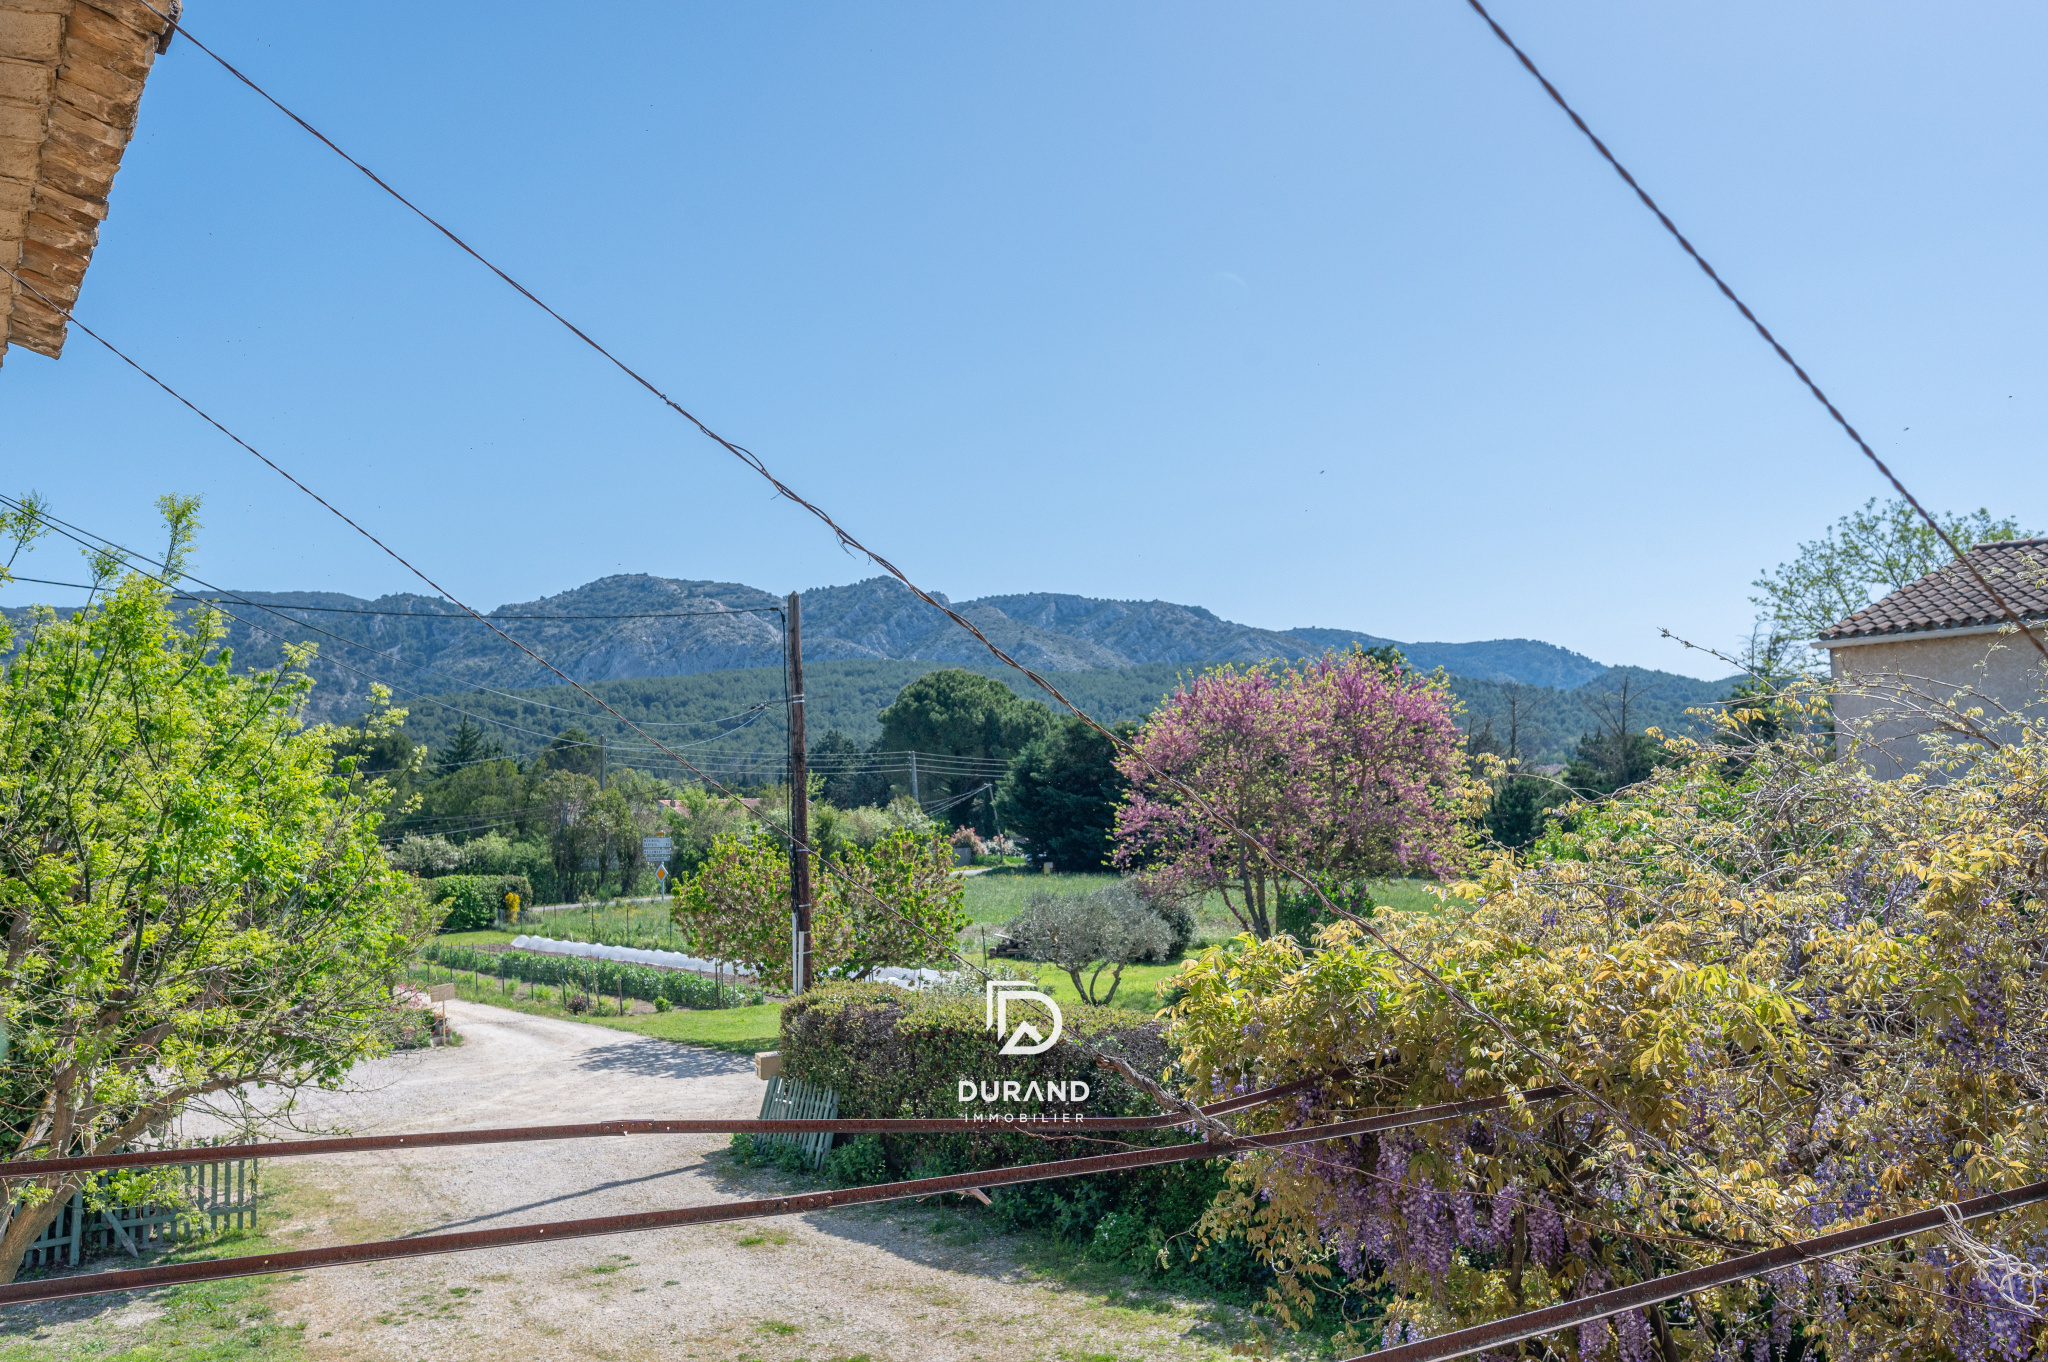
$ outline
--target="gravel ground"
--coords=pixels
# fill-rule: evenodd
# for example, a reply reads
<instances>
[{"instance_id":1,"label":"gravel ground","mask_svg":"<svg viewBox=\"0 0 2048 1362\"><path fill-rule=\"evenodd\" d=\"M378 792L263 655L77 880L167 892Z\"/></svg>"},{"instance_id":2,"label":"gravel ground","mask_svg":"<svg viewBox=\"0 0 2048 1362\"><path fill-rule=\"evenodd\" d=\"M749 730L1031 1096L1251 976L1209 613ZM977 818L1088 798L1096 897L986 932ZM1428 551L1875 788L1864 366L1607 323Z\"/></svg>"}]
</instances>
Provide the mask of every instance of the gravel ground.
<instances>
[{"instance_id":1,"label":"gravel ground","mask_svg":"<svg viewBox=\"0 0 2048 1362\"><path fill-rule=\"evenodd\" d=\"M1089 1362L1226 1356L1212 1313L1158 1300L1132 1309L1024 1273L1015 1240L991 1234L932 1202L672 1230L315 1271L271 1288L278 1322L305 1322L305 1343L315 1356L370 1359L755 1358L763 1362L1063 1358ZM757 1116L763 1087L745 1058L458 1001L448 1008L465 1044L392 1057L360 1068L349 1091L304 1101L298 1124L372 1133L660 1116ZM722 1136L624 1138L295 1160L290 1176L317 1189L304 1222L277 1227L294 1248L380 1233L415 1234L696 1205L770 1193L785 1185L775 1173L750 1173L704 1157L727 1143Z\"/></svg>"}]
</instances>

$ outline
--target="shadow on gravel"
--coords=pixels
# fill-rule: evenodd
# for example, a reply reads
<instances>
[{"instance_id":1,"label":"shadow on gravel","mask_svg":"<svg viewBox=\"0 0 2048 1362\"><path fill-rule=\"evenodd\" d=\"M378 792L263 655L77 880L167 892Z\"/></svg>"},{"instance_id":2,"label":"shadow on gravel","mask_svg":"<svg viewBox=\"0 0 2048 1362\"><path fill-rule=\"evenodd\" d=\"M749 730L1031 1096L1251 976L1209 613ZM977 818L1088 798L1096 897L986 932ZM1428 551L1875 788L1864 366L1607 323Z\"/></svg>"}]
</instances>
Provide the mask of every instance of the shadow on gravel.
<instances>
[{"instance_id":1,"label":"shadow on gravel","mask_svg":"<svg viewBox=\"0 0 2048 1362\"><path fill-rule=\"evenodd\" d=\"M577 1200L608 1190L645 1183L689 1173L702 1171L702 1163L693 1163L638 1177L609 1181L551 1198L531 1202L463 1220L450 1222L410 1232L398 1237L413 1238L441 1234L472 1226L484 1225L526 1212Z\"/></svg>"},{"instance_id":2,"label":"shadow on gravel","mask_svg":"<svg viewBox=\"0 0 2048 1362\"><path fill-rule=\"evenodd\" d=\"M742 1056L695 1046L677 1045L667 1041L635 1038L593 1048L576 1061L577 1069L589 1072L628 1074L641 1077L684 1079L712 1077L752 1071L752 1061Z\"/></svg>"},{"instance_id":3,"label":"shadow on gravel","mask_svg":"<svg viewBox=\"0 0 2048 1362\"><path fill-rule=\"evenodd\" d=\"M1017 1246L998 1228L965 1220L948 1209L958 1198L952 1193L920 1199L908 1199L831 1209L800 1216L806 1225L831 1237L873 1246L918 1265L971 1273L998 1280L1013 1280L1017 1266L1011 1251ZM738 1167L728 1158L712 1155L699 1168L718 1186L724 1200L750 1200L828 1190L835 1185L820 1179L801 1178L772 1169Z\"/></svg>"}]
</instances>

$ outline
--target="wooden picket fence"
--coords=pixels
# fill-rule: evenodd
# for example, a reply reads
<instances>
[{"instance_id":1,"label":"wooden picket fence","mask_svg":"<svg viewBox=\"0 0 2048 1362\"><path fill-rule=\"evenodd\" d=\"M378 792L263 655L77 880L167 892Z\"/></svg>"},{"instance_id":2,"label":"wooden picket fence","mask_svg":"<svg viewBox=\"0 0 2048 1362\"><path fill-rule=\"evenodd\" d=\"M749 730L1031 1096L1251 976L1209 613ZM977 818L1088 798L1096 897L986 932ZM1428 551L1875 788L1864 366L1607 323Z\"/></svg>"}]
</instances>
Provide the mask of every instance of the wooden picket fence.
<instances>
[{"instance_id":1,"label":"wooden picket fence","mask_svg":"<svg viewBox=\"0 0 2048 1362\"><path fill-rule=\"evenodd\" d=\"M183 1198L178 1204L125 1206L89 1210L84 1191L75 1192L44 1233L31 1243L22 1260L22 1270L76 1266L96 1254L125 1250L137 1253L225 1230L255 1229L258 1186L257 1159L243 1158L181 1166Z\"/></svg>"},{"instance_id":2,"label":"wooden picket fence","mask_svg":"<svg viewBox=\"0 0 2048 1362\"><path fill-rule=\"evenodd\" d=\"M763 1120L836 1119L839 1097L836 1091L777 1073L769 1082L760 1115ZM810 1156L813 1168L822 1167L832 1146L833 1134L824 1133L809 1135L766 1135L758 1138L767 1141L793 1143Z\"/></svg>"}]
</instances>

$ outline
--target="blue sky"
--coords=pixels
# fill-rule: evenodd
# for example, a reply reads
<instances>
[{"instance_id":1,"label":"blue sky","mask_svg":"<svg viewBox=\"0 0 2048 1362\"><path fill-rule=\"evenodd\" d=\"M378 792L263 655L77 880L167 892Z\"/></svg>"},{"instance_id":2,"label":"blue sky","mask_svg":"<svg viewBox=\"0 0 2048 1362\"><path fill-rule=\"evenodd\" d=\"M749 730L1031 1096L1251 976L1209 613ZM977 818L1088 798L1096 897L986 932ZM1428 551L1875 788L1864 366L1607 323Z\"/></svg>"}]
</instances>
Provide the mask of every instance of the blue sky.
<instances>
[{"instance_id":1,"label":"blue sky","mask_svg":"<svg viewBox=\"0 0 2048 1362\"><path fill-rule=\"evenodd\" d=\"M1543 638L1609 660L1718 675L1719 665L1659 640L1659 626L1727 647L1747 628L1749 581L1882 484L1463 4L971 6L283 4L196 0L193 30L904 568L955 599L1028 589L1189 602L1258 626L1344 626L1404 639ZM615 571L739 581L779 591L872 576L810 520L182 42L154 71L79 314L475 605L536 598ZM2041 159L2048 10L2023 5L1501 3L1495 13L1926 501L2048 523ZM38 488L68 520L151 547L156 493L206 496L198 572L232 587L386 593L418 584L314 504L76 333L58 363L15 349L0 372L6 491ZM58 547L16 570L71 579L77 559Z\"/></svg>"}]
</instances>

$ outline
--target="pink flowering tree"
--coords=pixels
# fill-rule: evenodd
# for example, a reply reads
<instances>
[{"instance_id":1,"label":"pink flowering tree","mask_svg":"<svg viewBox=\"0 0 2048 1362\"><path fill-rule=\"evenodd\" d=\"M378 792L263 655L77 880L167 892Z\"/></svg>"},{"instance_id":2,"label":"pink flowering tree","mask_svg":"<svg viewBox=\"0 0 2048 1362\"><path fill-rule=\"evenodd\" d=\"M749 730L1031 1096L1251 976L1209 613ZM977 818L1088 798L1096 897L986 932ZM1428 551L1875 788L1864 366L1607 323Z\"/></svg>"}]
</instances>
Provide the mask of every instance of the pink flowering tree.
<instances>
[{"instance_id":1,"label":"pink flowering tree","mask_svg":"<svg viewBox=\"0 0 2048 1362\"><path fill-rule=\"evenodd\" d=\"M1453 699L1443 680L1353 650L1294 666L1215 667L1170 696L1117 764L1132 788L1117 817L1114 860L1121 867L1144 870L1164 888L1182 892L1219 891L1236 919L1260 940L1272 936L1282 895L1306 891L1274 872L1254 841L1307 871L1334 900L1363 904L1369 879L1420 872L1443 875L1461 865L1468 849L1463 814L1470 795Z\"/></svg>"}]
</instances>

